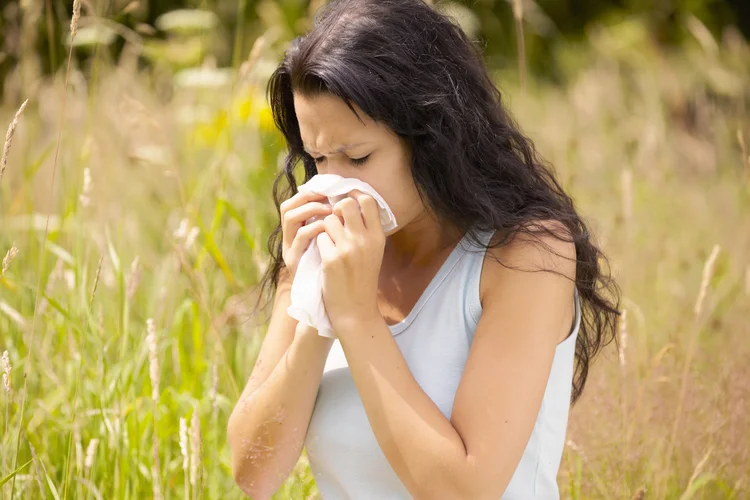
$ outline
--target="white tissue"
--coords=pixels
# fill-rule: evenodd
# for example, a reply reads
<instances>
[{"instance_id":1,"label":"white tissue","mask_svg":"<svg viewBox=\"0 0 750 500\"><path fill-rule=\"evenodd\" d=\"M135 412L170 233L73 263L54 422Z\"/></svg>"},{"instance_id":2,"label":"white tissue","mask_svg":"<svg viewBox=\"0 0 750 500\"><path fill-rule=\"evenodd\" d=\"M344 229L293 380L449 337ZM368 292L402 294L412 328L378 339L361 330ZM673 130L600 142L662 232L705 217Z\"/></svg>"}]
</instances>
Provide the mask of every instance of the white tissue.
<instances>
[{"instance_id":1,"label":"white tissue","mask_svg":"<svg viewBox=\"0 0 750 500\"><path fill-rule=\"evenodd\" d=\"M300 259L292 286L291 293L291 304L287 310L289 316L318 330L319 335L330 338L336 338L324 306L322 294L322 279L321 258L315 237ZM299 191L307 191L327 196L329 202L332 206L339 201L347 197L352 190L357 190L372 196L379 205L380 220L386 234L397 227L396 219L387 203L370 185L358 179L343 177L331 174L321 174L315 176L306 183L299 187Z\"/></svg>"}]
</instances>

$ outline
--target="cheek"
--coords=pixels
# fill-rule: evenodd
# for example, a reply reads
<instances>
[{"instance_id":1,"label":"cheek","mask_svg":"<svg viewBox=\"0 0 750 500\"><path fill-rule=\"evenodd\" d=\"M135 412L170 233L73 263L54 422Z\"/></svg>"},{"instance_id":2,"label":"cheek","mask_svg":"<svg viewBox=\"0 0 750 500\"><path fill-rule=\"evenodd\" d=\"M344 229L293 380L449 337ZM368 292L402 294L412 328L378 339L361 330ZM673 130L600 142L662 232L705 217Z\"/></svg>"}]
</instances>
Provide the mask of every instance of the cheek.
<instances>
[{"instance_id":1,"label":"cheek","mask_svg":"<svg viewBox=\"0 0 750 500\"><path fill-rule=\"evenodd\" d=\"M410 196L408 197L401 197L392 209L398 223L399 227L409 224L412 221L422 212L422 205L421 200L417 197L415 198Z\"/></svg>"},{"instance_id":2,"label":"cheek","mask_svg":"<svg viewBox=\"0 0 750 500\"><path fill-rule=\"evenodd\" d=\"M410 204L407 197L398 186L398 183L394 182L390 179L379 176L373 179L363 175L358 177L363 181L371 185L380 196L385 200L395 217L399 227L403 225L406 221L410 220L412 216L408 208Z\"/></svg>"},{"instance_id":3,"label":"cheek","mask_svg":"<svg viewBox=\"0 0 750 500\"><path fill-rule=\"evenodd\" d=\"M359 177L364 181L368 183L385 199L396 218L399 228L407 224L422 212L422 204L407 160L399 153L392 154L369 166Z\"/></svg>"},{"instance_id":4,"label":"cheek","mask_svg":"<svg viewBox=\"0 0 750 500\"><path fill-rule=\"evenodd\" d=\"M409 223L417 217L423 210L422 204L413 182L410 178L401 182L391 184L379 192L386 201L394 214L399 228Z\"/></svg>"}]
</instances>

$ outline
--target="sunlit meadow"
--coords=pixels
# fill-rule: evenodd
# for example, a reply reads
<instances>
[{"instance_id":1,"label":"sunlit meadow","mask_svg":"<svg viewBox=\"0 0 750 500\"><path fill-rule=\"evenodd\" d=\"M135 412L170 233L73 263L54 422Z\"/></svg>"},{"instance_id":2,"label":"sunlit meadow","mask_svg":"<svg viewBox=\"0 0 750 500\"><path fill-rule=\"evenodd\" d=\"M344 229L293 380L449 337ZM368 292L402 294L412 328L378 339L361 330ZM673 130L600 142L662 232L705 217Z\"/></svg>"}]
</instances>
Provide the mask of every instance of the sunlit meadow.
<instances>
[{"instance_id":1,"label":"sunlit meadow","mask_svg":"<svg viewBox=\"0 0 750 500\"><path fill-rule=\"evenodd\" d=\"M132 34L117 61L95 44L77 44L70 68L51 79L31 79L23 64L8 80L0 116L3 131L10 124L0 184L0 352L5 351L0 406L0 498L241 498L232 480L225 429L228 416L251 370L264 333L265 314L254 313L255 287L268 261L265 241L276 221L270 191L285 148L264 98L264 84L288 41L285 33L269 28L242 65L218 70L207 57L198 69L180 70L166 62L145 67L138 60L148 53L170 47L149 45ZM613 344L593 367L584 398L573 408L559 482L564 498L747 498L750 493L750 129L750 46L731 29L717 41L693 18L687 25L695 40L674 54L652 46L642 25L634 20L590 30L584 42L560 46L556 55L565 69L565 80L552 85L510 69L494 73L509 106L574 198L608 257L624 293L619 351ZM275 498L317 498L318 494L304 456ZM28 98L28 105L14 120L19 105Z\"/></svg>"}]
</instances>

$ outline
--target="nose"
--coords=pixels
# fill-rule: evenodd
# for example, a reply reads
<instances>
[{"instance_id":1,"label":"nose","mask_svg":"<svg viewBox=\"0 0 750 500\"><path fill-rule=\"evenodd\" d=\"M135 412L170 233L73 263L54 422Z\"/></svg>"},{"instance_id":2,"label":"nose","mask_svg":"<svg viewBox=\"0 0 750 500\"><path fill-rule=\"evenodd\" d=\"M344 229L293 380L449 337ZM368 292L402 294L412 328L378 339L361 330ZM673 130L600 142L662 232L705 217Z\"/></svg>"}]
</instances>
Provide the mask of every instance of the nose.
<instances>
[{"instance_id":1,"label":"nose","mask_svg":"<svg viewBox=\"0 0 750 500\"><path fill-rule=\"evenodd\" d=\"M345 166L338 164L338 162L328 159L322 163L317 165L317 170L318 174L329 174L338 175L342 177L349 177L348 172L350 171Z\"/></svg>"}]
</instances>

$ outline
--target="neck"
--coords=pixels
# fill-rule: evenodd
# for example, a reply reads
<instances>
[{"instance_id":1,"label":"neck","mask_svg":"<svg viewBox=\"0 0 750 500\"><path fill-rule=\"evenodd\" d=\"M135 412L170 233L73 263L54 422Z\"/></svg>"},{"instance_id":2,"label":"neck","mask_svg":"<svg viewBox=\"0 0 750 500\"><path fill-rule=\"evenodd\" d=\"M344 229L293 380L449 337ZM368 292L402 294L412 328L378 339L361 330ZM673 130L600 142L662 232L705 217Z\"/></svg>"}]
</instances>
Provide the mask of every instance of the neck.
<instances>
[{"instance_id":1,"label":"neck","mask_svg":"<svg viewBox=\"0 0 750 500\"><path fill-rule=\"evenodd\" d=\"M392 235L387 238L384 254L384 258L399 267L428 262L438 254L458 243L463 234L458 229L440 222L425 211L424 213Z\"/></svg>"}]
</instances>

